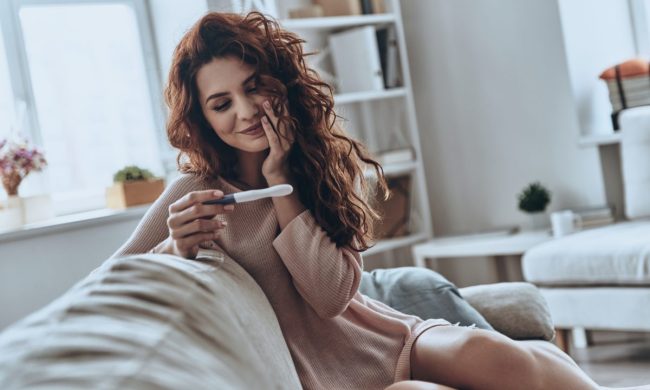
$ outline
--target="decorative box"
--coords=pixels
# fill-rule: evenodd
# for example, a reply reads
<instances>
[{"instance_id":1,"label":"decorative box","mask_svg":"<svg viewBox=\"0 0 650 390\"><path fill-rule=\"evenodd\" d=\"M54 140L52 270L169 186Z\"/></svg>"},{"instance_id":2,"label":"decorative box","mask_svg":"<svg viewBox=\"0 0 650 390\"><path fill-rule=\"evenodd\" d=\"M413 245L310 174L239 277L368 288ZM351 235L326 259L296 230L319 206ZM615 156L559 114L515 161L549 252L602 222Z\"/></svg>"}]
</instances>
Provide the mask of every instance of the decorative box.
<instances>
[{"instance_id":1,"label":"decorative box","mask_svg":"<svg viewBox=\"0 0 650 390\"><path fill-rule=\"evenodd\" d=\"M122 209L133 206L152 203L160 196L164 190L164 179L155 179L153 180L127 181L114 183L111 187L107 188L106 193L107 207L117 209Z\"/></svg>"},{"instance_id":2,"label":"decorative box","mask_svg":"<svg viewBox=\"0 0 650 390\"><path fill-rule=\"evenodd\" d=\"M411 184L412 180L410 175L390 177L386 178L390 193L389 199L385 201L378 199L374 205L382 217L381 219L375 222L374 229L376 239L381 239L399 237L409 235L410 231L409 227L410 223L411 195Z\"/></svg>"}]
</instances>

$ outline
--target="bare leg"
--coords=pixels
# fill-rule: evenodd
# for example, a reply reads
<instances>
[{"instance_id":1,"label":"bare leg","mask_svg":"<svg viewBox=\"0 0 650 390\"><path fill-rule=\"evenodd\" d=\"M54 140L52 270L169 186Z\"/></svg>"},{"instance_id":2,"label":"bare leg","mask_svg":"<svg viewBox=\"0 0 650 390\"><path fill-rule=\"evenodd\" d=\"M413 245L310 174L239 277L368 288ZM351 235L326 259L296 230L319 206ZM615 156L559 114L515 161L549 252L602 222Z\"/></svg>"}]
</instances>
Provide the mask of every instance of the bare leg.
<instances>
[{"instance_id":1,"label":"bare leg","mask_svg":"<svg viewBox=\"0 0 650 390\"><path fill-rule=\"evenodd\" d=\"M408 380L410 381L403 381L395 383L388 387L383 390L455 390L449 387L435 384L434 383L418 381Z\"/></svg>"},{"instance_id":2,"label":"bare leg","mask_svg":"<svg viewBox=\"0 0 650 390\"><path fill-rule=\"evenodd\" d=\"M431 328L424 332L416 341L411 354L411 374L414 379L423 381L439 383L456 388L469 389L497 389L502 390L513 389L563 389L588 390L600 388L568 356L549 343L530 341L514 341L496 332L449 326Z\"/></svg>"}]
</instances>

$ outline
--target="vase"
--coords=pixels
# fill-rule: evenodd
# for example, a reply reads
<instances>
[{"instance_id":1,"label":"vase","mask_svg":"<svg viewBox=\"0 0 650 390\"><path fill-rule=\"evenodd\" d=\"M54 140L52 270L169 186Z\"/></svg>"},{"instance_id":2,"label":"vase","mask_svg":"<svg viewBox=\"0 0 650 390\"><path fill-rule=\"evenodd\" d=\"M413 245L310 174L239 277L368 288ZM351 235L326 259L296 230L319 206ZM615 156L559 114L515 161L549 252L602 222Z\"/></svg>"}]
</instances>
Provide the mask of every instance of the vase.
<instances>
[{"instance_id":1,"label":"vase","mask_svg":"<svg viewBox=\"0 0 650 390\"><path fill-rule=\"evenodd\" d=\"M24 223L23 216L23 212L22 199L17 196L10 196L4 201L0 203L0 230L4 231L13 230L21 227Z\"/></svg>"},{"instance_id":2,"label":"vase","mask_svg":"<svg viewBox=\"0 0 650 390\"><path fill-rule=\"evenodd\" d=\"M18 188L23 178L21 175L15 172L5 173L2 176L2 184L6 193L11 197L17 197L18 192Z\"/></svg>"}]
</instances>

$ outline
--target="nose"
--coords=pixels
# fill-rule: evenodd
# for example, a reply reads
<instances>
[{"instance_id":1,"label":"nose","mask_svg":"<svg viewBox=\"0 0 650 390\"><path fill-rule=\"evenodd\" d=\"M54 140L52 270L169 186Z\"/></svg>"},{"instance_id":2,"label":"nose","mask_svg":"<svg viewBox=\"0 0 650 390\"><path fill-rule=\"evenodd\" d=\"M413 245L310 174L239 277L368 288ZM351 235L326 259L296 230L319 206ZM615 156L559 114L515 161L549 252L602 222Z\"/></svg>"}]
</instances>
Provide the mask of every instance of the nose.
<instances>
[{"instance_id":1,"label":"nose","mask_svg":"<svg viewBox=\"0 0 650 390\"><path fill-rule=\"evenodd\" d=\"M259 106L252 96L243 98L239 107L238 114L241 120L252 120L256 118L259 114L260 110Z\"/></svg>"}]
</instances>

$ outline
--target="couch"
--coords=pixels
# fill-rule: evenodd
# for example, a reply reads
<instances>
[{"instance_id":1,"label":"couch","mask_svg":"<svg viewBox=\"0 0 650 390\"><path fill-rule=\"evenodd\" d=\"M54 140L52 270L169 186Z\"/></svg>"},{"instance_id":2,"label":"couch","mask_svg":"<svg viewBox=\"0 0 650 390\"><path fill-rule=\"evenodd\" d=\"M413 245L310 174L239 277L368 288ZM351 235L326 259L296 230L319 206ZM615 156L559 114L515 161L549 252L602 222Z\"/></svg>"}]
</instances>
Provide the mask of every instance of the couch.
<instances>
[{"instance_id":1,"label":"couch","mask_svg":"<svg viewBox=\"0 0 650 390\"><path fill-rule=\"evenodd\" d=\"M603 169L608 199L624 214L619 222L614 224L584 231L550 241L535 247L525 253L522 260L523 273L526 280L537 285L548 303L559 335L559 344L568 352L571 332L579 331L578 335L583 335L584 330L635 331L650 332L650 196L650 105L620 111L619 119L621 130L620 154L617 145L601 145L601 159L605 150L611 150L613 159L602 159L612 165ZM615 180L608 180L608 172ZM584 347L586 340L581 340Z\"/></svg>"},{"instance_id":2,"label":"couch","mask_svg":"<svg viewBox=\"0 0 650 390\"><path fill-rule=\"evenodd\" d=\"M128 388L159 389L299 389L300 382L274 313L261 289L244 269L229 257L205 257L189 260L169 255L143 254L109 260L52 303L11 326L0 334L0 389L36 389L40 388L83 389L93 388L108 389ZM525 283L477 286L459 290L485 317L495 329L518 338L552 338L552 327L545 304L534 287Z\"/></svg>"}]
</instances>

